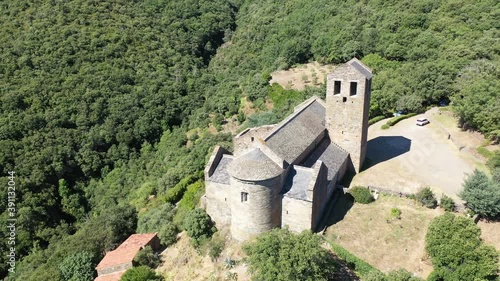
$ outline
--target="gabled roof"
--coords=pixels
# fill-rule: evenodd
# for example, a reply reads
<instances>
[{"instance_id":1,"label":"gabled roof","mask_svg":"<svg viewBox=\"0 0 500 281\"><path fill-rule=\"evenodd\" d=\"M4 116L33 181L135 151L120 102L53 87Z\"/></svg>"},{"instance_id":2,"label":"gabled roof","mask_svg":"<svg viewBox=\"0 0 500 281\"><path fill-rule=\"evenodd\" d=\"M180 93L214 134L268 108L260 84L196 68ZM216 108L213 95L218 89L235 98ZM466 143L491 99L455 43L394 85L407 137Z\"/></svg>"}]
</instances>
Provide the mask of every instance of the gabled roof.
<instances>
[{"instance_id":1,"label":"gabled roof","mask_svg":"<svg viewBox=\"0 0 500 281\"><path fill-rule=\"evenodd\" d=\"M326 137L315 149L302 164L303 166L308 167L313 167L318 160L322 161L328 170L327 178L330 182L337 173L349 155L347 152L331 141L329 137Z\"/></svg>"},{"instance_id":2,"label":"gabled roof","mask_svg":"<svg viewBox=\"0 0 500 281\"><path fill-rule=\"evenodd\" d=\"M127 270L123 270L121 271L115 272L108 274L99 276L94 279L94 281L118 281L120 280L122 276Z\"/></svg>"},{"instance_id":3,"label":"gabled roof","mask_svg":"<svg viewBox=\"0 0 500 281\"><path fill-rule=\"evenodd\" d=\"M278 125L264 140L266 145L278 156L290 164L294 163L302 154L325 129L325 107L318 97L313 97L305 102L292 114Z\"/></svg>"},{"instance_id":4,"label":"gabled roof","mask_svg":"<svg viewBox=\"0 0 500 281\"><path fill-rule=\"evenodd\" d=\"M370 68L369 68L364 64L362 62L355 58L354 58L347 62L347 64L351 66L366 77L366 79L370 79L374 76L373 75Z\"/></svg>"},{"instance_id":5,"label":"gabled roof","mask_svg":"<svg viewBox=\"0 0 500 281\"><path fill-rule=\"evenodd\" d=\"M230 177L227 168L231 163L233 161L233 157L232 155L224 154L218 164L213 173L208 179L210 181L217 183L225 184L229 184L230 182Z\"/></svg>"},{"instance_id":6,"label":"gabled roof","mask_svg":"<svg viewBox=\"0 0 500 281\"><path fill-rule=\"evenodd\" d=\"M145 234L133 234L122 243L119 247L112 251L106 253L105 257L103 258L97 266L96 269L100 269L114 266L130 262L132 262L137 253L151 241L158 233L147 233Z\"/></svg>"}]
</instances>

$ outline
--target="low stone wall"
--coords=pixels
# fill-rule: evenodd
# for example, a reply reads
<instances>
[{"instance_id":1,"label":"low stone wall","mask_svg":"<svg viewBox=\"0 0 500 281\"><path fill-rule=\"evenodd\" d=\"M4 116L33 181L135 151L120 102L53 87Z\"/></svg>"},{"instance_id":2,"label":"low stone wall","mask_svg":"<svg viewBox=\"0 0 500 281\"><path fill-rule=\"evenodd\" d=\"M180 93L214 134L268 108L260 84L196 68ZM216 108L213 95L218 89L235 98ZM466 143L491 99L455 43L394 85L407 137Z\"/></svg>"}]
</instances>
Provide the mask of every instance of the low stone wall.
<instances>
[{"instance_id":1,"label":"low stone wall","mask_svg":"<svg viewBox=\"0 0 500 281\"><path fill-rule=\"evenodd\" d=\"M101 268L102 269L97 269L98 276L105 275L120 271L128 269L132 267L133 266L132 262L128 262L126 263L125 263L109 267Z\"/></svg>"}]
</instances>

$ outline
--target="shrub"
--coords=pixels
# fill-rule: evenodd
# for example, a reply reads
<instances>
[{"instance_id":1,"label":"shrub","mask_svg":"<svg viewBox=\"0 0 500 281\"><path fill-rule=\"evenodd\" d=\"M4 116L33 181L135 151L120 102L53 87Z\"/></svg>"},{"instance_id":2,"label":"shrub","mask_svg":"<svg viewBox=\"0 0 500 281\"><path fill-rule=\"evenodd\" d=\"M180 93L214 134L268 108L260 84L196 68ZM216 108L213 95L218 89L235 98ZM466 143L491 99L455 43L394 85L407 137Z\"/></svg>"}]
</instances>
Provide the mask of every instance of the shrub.
<instances>
[{"instance_id":1,"label":"shrub","mask_svg":"<svg viewBox=\"0 0 500 281\"><path fill-rule=\"evenodd\" d=\"M140 233L157 232L162 244L166 246L173 245L176 241L176 236L178 232L177 228L172 221L175 213L176 212L173 205L168 203L156 208L152 209L145 213L140 217L138 221L137 232Z\"/></svg>"},{"instance_id":2,"label":"shrub","mask_svg":"<svg viewBox=\"0 0 500 281\"><path fill-rule=\"evenodd\" d=\"M414 116L418 114L416 113L408 113L410 114L402 115L401 115L397 117L393 118L389 120L388 120L386 124L390 126L393 126L399 122L403 120Z\"/></svg>"},{"instance_id":3,"label":"shrub","mask_svg":"<svg viewBox=\"0 0 500 281\"><path fill-rule=\"evenodd\" d=\"M220 233L216 233L212 238L213 239L209 242L208 249L208 254L212 260L213 261L217 260L223 250L225 246L225 242L224 237L221 236Z\"/></svg>"},{"instance_id":4,"label":"shrub","mask_svg":"<svg viewBox=\"0 0 500 281\"><path fill-rule=\"evenodd\" d=\"M357 202L363 204L367 204L372 202L375 200L374 199L371 193L368 188L363 187L359 186L354 186L349 192L354 198L356 203Z\"/></svg>"},{"instance_id":5,"label":"shrub","mask_svg":"<svg viewBox=\"0 0 500 281\"><path fill-rule=\"evenodd\" d=\"M391 127L387 124L385 124L381 126L381 129L385 130L390 128Z\"/></svg>"},{"instance_id":6,"label":"shrub","mask_svg":"<svg viewBox=\"0 0 500 281\"><path fill-rule=\"evenodd\" d=\"M380 121L386 118L385 116L381 115L382 116L377 116L369 120L368 124L371 125Z\"/></svg>"},{"instance_id":7,"label":"shrub","mask_svg":"<svg viewBox=\"0 0 500 281\"><path fill-rule=\"evenodd\" d=\"M402 211L398 208L391 208L390 213L391 218L401 219L400 218L400 217L402 213Z\"/></svg>"},{"instance_id":8,"label":"shrub","mask_svg":"<svg viewBox=\"0 0 500 281\"><path fill-rule=\"evenodd\" d=\"M193 246L199 247L204 240L205 241L211 237L216 230L213 222L209 216L204 209L198 208L189 212L186 217L184 221L184 228L192 239Z\"/></svg>"},{"instance_id":9,"label":"shrub","mask_svg":"<svg viewBox=\"0 0 500 281\"><path fill-rule=\"evenodd\" d=\"M440 206L446 211L450 212L454 212L455 210L455 203L453 199L445 195L444 194L441 198L440 202Z\"/></svg>"},{"instance_id":10,"label":"shrub","mask_svg":"<svg viewBox=\"0 0 500 281\"><path fill-rule=\"evenodd\" d=\"M121 281L160 281L164 280L162 277L157 275L155 271L146 266L140 266L136 267L133 267L127 270L122 276L120 280Z\"/></svg>"},{"instance_id":11,"label":"shrub","mask_svg":"<svg viewBox=\"0 0 500 281\"><path fill-rule=\"evenodd\" d=\"M424 206L428 208L435 208L437 205L437 201L432 191L429 187L427 187L420 190L420 191L416 193L416 200L422 204Z\"/></svg>"},{"instance_id":12,"label":"shrub","mask_svg":"<svg viewBox=\"0 0 500 281\"><path fill-rule=\"evenodd\" d=\"M414 277L413 274L404 269L397 269L399 270L394 270L388 273L386 280L387 281L424 281L424 280L418 277Z\"/></svg>"},{"instance_id":13,"label":"shrub","mask_svg":"<svg viewBox=\"0 0 500 281\"><path fill-rule=\"evenodd\" d=\"M142 265L147 266L151 268L155 268L160 264L161 260L158 254L153 251L151 247L151 246L148 245L137 253L138 254L134 257L134 261L139 265Z\"/></svg>"},{"instance_id":14,"label":"shrub","mask_svg":"<svg viewBox=\"0 0 500 281\"><path fill-rule=\"evenodd\" d=\"M168 203L174 204L178 202L182 197L187 189L187 187L198 179L196 176L191 175L184 178L180 181L175 186L168 190L164 200Z\"/></svg>"}]
</instances>

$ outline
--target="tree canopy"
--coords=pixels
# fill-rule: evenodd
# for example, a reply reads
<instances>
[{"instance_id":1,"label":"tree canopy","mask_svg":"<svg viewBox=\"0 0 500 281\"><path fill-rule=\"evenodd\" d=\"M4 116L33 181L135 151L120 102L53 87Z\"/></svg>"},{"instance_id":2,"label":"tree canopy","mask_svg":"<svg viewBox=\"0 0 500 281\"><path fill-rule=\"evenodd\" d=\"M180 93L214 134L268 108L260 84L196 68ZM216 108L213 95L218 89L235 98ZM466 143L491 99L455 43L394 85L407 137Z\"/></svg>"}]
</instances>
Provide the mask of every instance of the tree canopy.
<instances>
[{"instance_id":1,"label":"tree canopy","mask_svg":"<svg viewBox=\"0 0 500 281\"><path fill-rule=\"evenodd\" d=\"M461 198L466 201L466 205L476 213L489 218L498 218L500 215L500 182L498 178L494 177L490 179L486 174L476 169L473 174L469 175L463 183L463 189L460 194Z\"/></svg>"}]
</instances>

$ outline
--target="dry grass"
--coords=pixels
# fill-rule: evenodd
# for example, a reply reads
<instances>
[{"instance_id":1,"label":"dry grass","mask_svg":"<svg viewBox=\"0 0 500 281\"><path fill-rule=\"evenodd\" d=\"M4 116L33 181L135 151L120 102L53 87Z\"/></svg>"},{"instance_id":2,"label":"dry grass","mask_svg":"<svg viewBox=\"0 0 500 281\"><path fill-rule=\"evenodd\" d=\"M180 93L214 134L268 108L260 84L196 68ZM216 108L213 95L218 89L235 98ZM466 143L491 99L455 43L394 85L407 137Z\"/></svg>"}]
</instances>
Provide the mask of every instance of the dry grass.
<instances>
[{"instance_id":1,"label":"dry grass","mask_svg":"<svg viewBox=\"0 0 500 281\"><path fill-rule=\"evenodd\" d=\"M269 84L277 83L286 89L303 90L307 84L307 86L318 86L324 83L327 74L333 71L334 65L321 65L317 62L314 62L298 66L287 70L276 71L271 74L272 78Z\"/></svg>"},{"instance_id":2,"label":"dry grass","mask_svg":"<svg viewBox=\"0 0 500 281\"><path fill-rule=\"evenodd\" d=\"M411 200L397 197L385 196L380 196L376 202L367 205L355 204L346 215L343 220L332 226L328 229L326 235L334 241L355 255L376 267L384 272L404 268L424 278L432 271L432 265L425 252L425 235L430 221L435 217L443 213L438 209L433 210L418 206ZM402 212L400 219L390 219L390 208L399 208Z\"/></svg>"},{"instance_id":3,"label":"dry grass","mask_svg":"<svg viewBox=\"0 0 500 281\"><path fill-rule=\"evenodd\" d=\"M161 253L164 263L156 270L164 276L167 281L174 280L196 281L197 280L226 280L226 273L231 272L236 273L239 280L245 281L250 279L246 271L246 265L240 264L232 269L226 269L224 265L224 261L227 256L236 261L241 260L243 255L240 244L232 241L228 241L224 250L216 261L212 261L208 255L199 254L190 243L189 238L185 232L180 234L180 238L176 244L168 248Z\"/></svg>"},{"instance_id":4,"label":"dry grass","mask_svg":"<svg viewBox=\"0 0 500 281\"><path fill-rule=\"evenodd\" d=\"M481 229L481 237L486 244L493 246L499 251L500 251L500 222L490 222L480 221L479 220L478 225Z\"/></svg>"}]
</instances>

